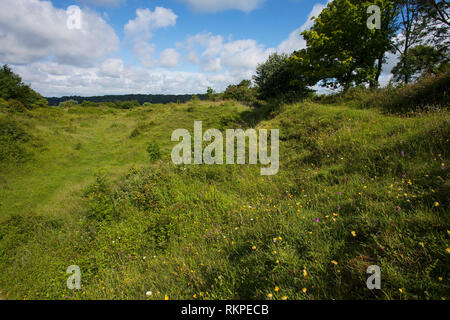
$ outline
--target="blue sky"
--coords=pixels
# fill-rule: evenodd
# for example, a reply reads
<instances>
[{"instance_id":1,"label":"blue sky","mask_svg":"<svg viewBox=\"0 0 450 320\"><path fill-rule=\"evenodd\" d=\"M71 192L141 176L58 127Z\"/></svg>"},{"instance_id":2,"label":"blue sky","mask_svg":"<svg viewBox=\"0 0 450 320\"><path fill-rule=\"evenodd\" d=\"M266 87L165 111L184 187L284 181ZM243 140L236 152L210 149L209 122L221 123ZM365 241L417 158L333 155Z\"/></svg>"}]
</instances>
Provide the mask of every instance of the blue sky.
<instances>
[{"instance_id":1,"label":"blue sky","mask_svg":"<svg viewBox=\"0 0 450 320\"><path fill-rule=\"evenodd\" d=\"M319 14L327 1L295 0L73 0L2 0L0 16L0 63L7 63L37 90L45 96L123 94L129 93L166 94L201 93L209 86L218 91L224 90L227 85L251 78L257 65L265 60L273 52L290 53L306 46L299 32L310 27L312 23L309 17ZM67 23L73 13L67 9L74 4L81 9L80 28L68 28Z\"/></svg>"}]
</instances>

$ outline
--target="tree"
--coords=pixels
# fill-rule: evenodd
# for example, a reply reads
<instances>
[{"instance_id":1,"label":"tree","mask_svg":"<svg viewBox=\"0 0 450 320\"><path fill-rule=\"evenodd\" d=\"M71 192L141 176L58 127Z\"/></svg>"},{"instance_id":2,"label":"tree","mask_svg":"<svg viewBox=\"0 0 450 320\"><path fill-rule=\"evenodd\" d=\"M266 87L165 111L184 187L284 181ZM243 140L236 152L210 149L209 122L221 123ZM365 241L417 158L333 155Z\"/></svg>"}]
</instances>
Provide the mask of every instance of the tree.
<instances>
[{"instance_id":1,"label":"tree","mask_svg":"<svg viewBox=\"0 0 450 320\"><path fill-rule=\"evenodd\" d=\"M418 0L396 0L395 5L399 13L399 17L400 21L399 26L400 30L393 42L393 52L401 56L400 60L394 69L395 70L394 77L399 80L401 79L404 84L411 82L411 74L408 66L411 60L409 57L409 50L414 47L423 43L427 24L427 19L421 12L419 9Z\"/></svg>"},{"instance_id":2,"label":"tree","mask_svg":"<svg viewBox=\"0 0 450 320\"><path fill-rule=\"evenodd\" d=\"M292 100L304 96L312 90L307 88L307 82L300 72L295 72L293 68L290 68L289 55L275 53L270 55L267 61L257 66L255 78L254 79L260 99L284 98L290 100Z\"/></svg>"},{"instance_id":3,"label":"tree","mask_svg":"<svg viewBox=\"0 0 450 320\"><path fill-rule=\"evenodd\" d=\"M426 20L426 28L427 42L442 52L448 55L448 49L450 42L450 2L443 0L438 1L434 0L418 0L418 9Z\"/></svg>"},{"instance_id":4,"label":"tree","mask_svg":"<svg viewBox=\"0 0 450 320\"><path fill-rule=\"evenodd\" d=\"M320 80L323 86L334 88L341 86L345 91L353 85L359 85L365 83L370 83L372 87L377 85L385 54L391 47L391 39L395 31L395 9L390 0L367 1L363 0L334 0L328 4L314 21L313 27L309 30L301 32L307 44L307 52L309 63L314 69L314 75ZM377 5L381 10L382 28L370 30L367 26L367 8L373 4Z\"/></svg>"},{"instance_id":5,"label":"tree","mask_svg":"<svg viewBox=\"0 0 450 320\"><path fill-rule=\"evenodd\" d=\"M244 103L248 105L253 104L256 100L256 89L252 87L252 84L250 80L243 80L237 85L229 85L226 89L222 97L227 100L235 100Z\"/></svg>"},{"instance_id":6,"label":"tree","mask_svg":"<svg viewBox=\"0 0 450 320\"><path fill-rule=\"evenodd\" d=\"M418 78L429 75L436 75L439 71L448 61L448 57L443 52L443 51L427 45L420 45L409 49L407 55L402 55L398 64L393 68L392 72L394 76L394 82L403 82L405 77L410 80L415 80Z\"/></svg>"},{"instance_id":7,"label":"tree","mask_svg":"<svg viewBox=\"0 0 450 320\"><path fill-rule=\"evenodd\" d=\"M210 87L208 87L207 90L206 95L206 99L210 101L212 101L214 98L214 94L215 94L214 90Z\"/></svg>"},{"instance_id":8,"label":"tree","mask_svg":"<svg viewBox=\"0 0 450 320\"><path fill-rule=\"evenodd\" d=\"M17 100L27 108L30 109L37 106L46 106L47 102L42 96L33 90L27 85L23 83L21 77L13 72L7 65L3 65L3 66L0 70L0 98L7 100Z\"/></svg>"}]
</instances>

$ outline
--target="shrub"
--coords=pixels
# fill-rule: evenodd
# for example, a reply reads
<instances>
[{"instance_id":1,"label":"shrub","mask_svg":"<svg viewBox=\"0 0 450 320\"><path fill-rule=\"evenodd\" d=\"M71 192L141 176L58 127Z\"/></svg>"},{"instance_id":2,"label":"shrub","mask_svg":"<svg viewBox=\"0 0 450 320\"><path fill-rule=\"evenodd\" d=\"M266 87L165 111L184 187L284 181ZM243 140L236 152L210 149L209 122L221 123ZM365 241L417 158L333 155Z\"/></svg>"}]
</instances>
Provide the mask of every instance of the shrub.
<instances>
[{"instance_id":1,"label":"shrub","mask_svg":"<svg viewBox=\"0 0 450 320\"><path fill-rule=\"evenodd\" d=\"M158 144L154 142L150 143L149 143L147 148L147 152L151 161L155 161L161 158L161 153L160 148Z\"/></svg>"},{"instance_id":2,"label":"shrub","mask_svg":"<svg viewBox=\"0 0 450 320\"><path fill-rule=\"evenodd\" d=\"M140 135L142 133L139 131L140 130L136 128L131 132L130 137L130 138L134 138Z\"/></svg>"},{"instance_id":3,"label":"shrub","mask_svg":"<svg viewBox=\"0 0 450 320\"><path fill-rule=\"evenodd\" d=\"M22 162L28 158L29 154L25 151L24 147L24 143L29 141L31 137L28 133L19 123L12 119L8 118L0 118L0 161L7 161Z\"/></svg>"},{"instance_id":4,"label":"shrub","mask_svg":"<svg viewBox=\"0 0 450 320\"><path fill-rule=\"evenodd\" d=\"M72 107L78 105L78 102L76 100L70 99L72 100L67 100L59 103L58 107L64 108L65 107Z\"/></svg>"},{"instance_id":5,"label":"shrub","mask_svg":"<svg viewBox=\"0 0 450 320\"><path fill-rule=\"evenodd\" d=\"M88 187L85 192L85 197L87 200L87 210L86 215L89 220L102 221L109 221L119 217L115 209L113 198L107 183L107 173L103 170L99 170L95 175L96 181Z\"/></svg>"},{"instance_id":6,"label":"shrub","mask_svg":"<svg viewBox=\"0 0 450 320\"><path fill-rule=\"evenodd\" d=\"M10 68L5 64L0 70L0 98L7 100L13 99L14 100L20 101L25 108L30 109L47 106L47 101L39 94L33 90L27 85L23 83L21 77L13 73Z\"/></svg>"},{"instance_id":7,"label":"shrub","mask_svg":"<svg viewBox=\"0 0 450 320\"><path fill-rule=\"evenodd\" d=\"M256 70L256 74L254 77L255 83L258 89L259 98L263 100L276 99L280 99L286 102L291 102L299 98L306 96L311 90L307 88L306 81L301 81L301 77L296 74L290 66L288 59L288 55L275 53L269 57L267 61L259 65Z\"/></svg>"},{"instance_id":8,"label":"shrub","mask_svg":"<svg viewBox=\"0 0 450 320\"><path fill-rule=\"evenodd\" d=\"M252 105L257 102L256 94L257 94L256 89L251 86L251 80L243 80L237 85L229 85L223 94L223 99L228 100L235 100L243 103L247 105Z\"/></svg>"}]
</instances>

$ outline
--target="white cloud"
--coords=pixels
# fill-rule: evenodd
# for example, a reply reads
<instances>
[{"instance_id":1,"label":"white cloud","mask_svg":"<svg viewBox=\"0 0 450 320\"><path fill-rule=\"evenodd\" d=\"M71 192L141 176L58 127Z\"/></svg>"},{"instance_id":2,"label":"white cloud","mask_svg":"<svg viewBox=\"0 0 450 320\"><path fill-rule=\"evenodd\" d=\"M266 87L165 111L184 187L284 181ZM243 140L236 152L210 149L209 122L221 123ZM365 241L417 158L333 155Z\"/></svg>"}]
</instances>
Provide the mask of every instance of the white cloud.
<instances>
[{"instance_id":1,"label":"white cloud","mask_svg":"<svg viewBox=\"0 0 450 320\"><path fill-rule=\"evenodd\" d=\"M35 0L2 0L2 10L0 10L0 63L25 64L39 61L43 59L51 59L56 62L80 66L88 66L93 64L118 48L119 40L114 31L103 19L94 12L87 10L82 11L81 29L68 29L67 24L67 14L65 10L54 8L51 2Z\"/></svg>"},{"instance_id":2,"label":"white cloud","mask_svg":"<svg viewBox=\"0 0 450 320\"><path fill-rule=\"evenodd\" d=\"M312 27L313 23L312 17L317 17L320 13L326 6L319 3L316 3L313 8L309 14L307 20L303 25L292 32L287 39L282 42L278 47L278 51L281 52L290 54L291 53L298 50L306 48L306 42L301 34L301 32L305 31Z\"/></svg>"},{"instance_id":3,"label":"white cloud","mask_svg":"<svg viewBox=\"0 0 450 320\"><path fill-rule=\"evenodd\" d=\"M178 17L172 10L161 7L156 7L154 12L147 8L145 9L136 9L136 18L128 22L124 27L126 37L133 42L133 52L143 66L148 67L152 67L155 62L153 58L155 47L153 44L148 43L148 41L153 35L154 30L176 25L176 21ZM169 66L174 61L174 57L172 54L172 60L168 62Z\"/></svg>"},{"instance_id":4,"label":"white cloud","mask_svg":"<svg viewBox=\"0 0 450 320\"><path fill-rule=\"evenodd\" d=\"M122 60L120 59L108 59L100 66L100 70L99 74L107 77L118 78L119 78L122 73L124 69L124 65Z\"/></svg>"},{"instance_id":5,"label":"white cloud","mask_svg":"<svg viewBox=\"0 0 450 320\"><path fill-rule=\"evenodd\" d=\"M168 48L161 53L160 61L160 65L163 67L171 68L177 66L179 62L180 55L176 50L172 48Z\"/></svg>"},{"instance_id":6,"label":"white cloud","mask_svg":"<svg viewBox=\"0 0 450 320\"><path fill-rule=\"evenodd\" d=\"M210 76L197 72L170 71L166 69L148 69L125 66L120 59L112 59L97 67L88 67L84 68L75 66L59 65L52 62L39 62L26 65L12 66L13 70L21 75L26 83L30 83L33 88L45 96L79 95L83 96L138 93L145 94L175 94L198 93L204 92L210 86L218 90L224 90L229 83L235 83L238 79L228 73L220 75Z\"/></svg>"},{"instance_id":7,"label":"white cloud","mask_svg":"<svg viewBox=\"0 0 450 320\"><path fill-rule=\"evenodd\" d=\"M181 0L190 6L194 11L210 13L217 12L234 9L243 11L247 13L252 11L260 7L266 0Z\"/></svg>"},{"instance_id":8,"label":"white cloud","mask_svg":"<svg viewBox=\"0 0 450 320\"><path fill-rule=\"evenodd\" d=\"M121 4L124 4L126 0L78 0L78 2L87 3L85 4L91 5L102 6L115 7Z\"/></svg>"},{"instance_id":9,"label":"white cloud","mask_svg":"<svg viewBox=\"0 0 450 320\"><path fill-rule=\"evenodd\" d=\"M140 63L144 66L149 68L153 66L155 62L153 56L155 51L155 47L154 45L144 41L139 41L134 44L133 51L134 55L138 58Z\"/></svg>"},{"instance_id":10,"label":"white cloud","mask_svg":"<svg viewBox=\"0 0 450 320\"><path fill-rule=\"evenodd\" d=\"M223 37L219 35L214 35L204 32L202 33L188 37L183 46L188 52L186 60L199 65L202 71L207 72L213 72L228 71L235 76L239 74L243 77L249 78L258 64L265 61L271 53L276 51L272 48L266 48L261 44L252 39L240 40L235 41L231 40L225 41ZM197 55L200 50L200 57Z\"/></svg>"},{"instance_id":11,"label":"white cloud","mask_svg":"<svg viewBox=\"0 0 450 320\"><path fill-rule=\"evenodd\" d=\"M171 9L167 9L162 7L156 7L154 11L152 11L148 8L144 9L137 9L136 12L137 17L133 20L131 20L126 24L124 28L126 36L132 38L136 40L149 40L152 36L152 31L157 29L175 25L178 17Z\"/></svg>"}]
</instances>

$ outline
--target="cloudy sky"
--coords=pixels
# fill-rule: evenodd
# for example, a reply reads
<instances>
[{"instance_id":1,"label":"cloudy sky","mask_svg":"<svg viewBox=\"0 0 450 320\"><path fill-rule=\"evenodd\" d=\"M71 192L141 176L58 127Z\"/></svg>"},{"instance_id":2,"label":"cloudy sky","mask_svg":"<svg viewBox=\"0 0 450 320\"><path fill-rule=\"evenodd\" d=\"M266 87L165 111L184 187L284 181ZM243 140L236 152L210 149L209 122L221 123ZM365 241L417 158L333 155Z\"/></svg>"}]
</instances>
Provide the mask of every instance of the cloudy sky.
<instances>
[{"instance_id":1,"label":"cloudy sky","mask_svg":"<svg viewBox=\"0 0 450 320\"><path fill-rule=\"evenodd\" d=\"M257 65L262 62L273 52L291 52L302 48L306 45L300 35L301 31L311 26L311 17L319 14L327 0L69 0L1 0L0 21L0 63L10 65L23 79L44 96L124 94L128 93L167 94L202 93L209 85L217 91L223 91L227 85L251 78ZM389 76L387 72L383 76L386 81Z\"/></svg>"}]
</instances>

